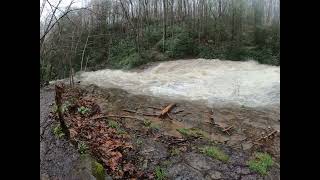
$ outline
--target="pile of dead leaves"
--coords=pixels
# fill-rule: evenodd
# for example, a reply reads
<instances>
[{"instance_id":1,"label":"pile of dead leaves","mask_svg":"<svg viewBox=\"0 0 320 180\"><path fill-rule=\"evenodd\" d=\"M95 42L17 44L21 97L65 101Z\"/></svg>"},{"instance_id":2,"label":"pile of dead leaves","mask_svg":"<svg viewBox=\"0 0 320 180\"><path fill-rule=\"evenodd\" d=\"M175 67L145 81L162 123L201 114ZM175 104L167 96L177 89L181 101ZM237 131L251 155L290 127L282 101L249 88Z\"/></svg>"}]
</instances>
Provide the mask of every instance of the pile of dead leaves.
<instances>
[{"instance_id":1,"label":"pile of dead leaves","mask_svg":"<svg viewBox=\"0 0 320 180\"><path fill-rule=\"evenodd\" d=\"M95 102L94 97L85 95L85 93L77 89L71 89L64 87L65 89L62 98L64 106L64 113L63 118L70 132L70 139L73 143L77 144L81 142L86 144L90 150L91 154L104 164L114 178L137 178L142 175L133 164L133 163L126 159L126 155L133 147L130 141L130 136L126 133L122 131L119 134L119 129L113 127L109 127L108 123L109 119L101 113L99 106Z\"/></svg>"}]
</instances>

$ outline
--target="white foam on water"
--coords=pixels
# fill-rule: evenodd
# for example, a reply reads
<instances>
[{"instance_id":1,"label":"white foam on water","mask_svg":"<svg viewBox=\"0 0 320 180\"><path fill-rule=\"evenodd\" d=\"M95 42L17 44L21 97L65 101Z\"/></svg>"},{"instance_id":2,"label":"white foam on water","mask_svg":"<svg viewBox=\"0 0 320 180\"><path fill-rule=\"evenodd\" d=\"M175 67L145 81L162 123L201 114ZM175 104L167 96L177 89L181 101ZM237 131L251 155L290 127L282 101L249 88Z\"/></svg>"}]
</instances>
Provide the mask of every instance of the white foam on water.
<instances>
[{"instance_id":1,"label":"white foam on water","mask_svg":"<svg viewBox=\"0 0 320 180\"><path fill-rule=\"evenodd\" d=\"M123 89L134 94L144 94L158 97L175 98L186 100L204 100L209 105L238 104L252 107L274 105L280 105L280 67L260 64L254 61L225 61L214 59L210 60L200 59L194 59L190 60L180 60L164 62L140 72L113 70L108 69L91 72L84 72L80 74L80 79L82 83L89 84L94 84L103 87L115 87Z\"/></svg>"}]
</instances>

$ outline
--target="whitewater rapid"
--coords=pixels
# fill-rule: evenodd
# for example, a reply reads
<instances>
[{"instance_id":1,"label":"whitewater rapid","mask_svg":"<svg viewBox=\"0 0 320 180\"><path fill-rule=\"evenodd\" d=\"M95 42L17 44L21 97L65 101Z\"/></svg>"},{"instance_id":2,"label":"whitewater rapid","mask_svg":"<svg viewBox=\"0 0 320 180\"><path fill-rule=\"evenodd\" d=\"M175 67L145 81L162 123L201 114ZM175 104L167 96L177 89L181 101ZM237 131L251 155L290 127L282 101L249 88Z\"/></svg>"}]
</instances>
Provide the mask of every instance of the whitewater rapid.
<instances>
[{"instance_id":1,"label":"whitewater rapid","mask_svg":"<svg viewBox=\"0 0 320 180\"><path fill-rule=\"evenodd\" d=\"M200 59L193 59L191 60L179 60L162 62L147 69L139 72L133 71L115 70L107 69L91 72L83 72L79 74L78 79L84 84L94 84L103 87L111 87L120 88L134 94L139 94L186 100L200 100L205 102L209 105L222 105L233 104L253 107L275 105L280 105L280 67L260 64L254 61L225 61L214 59L210 60Z\"/></svg>"}]
</instances>

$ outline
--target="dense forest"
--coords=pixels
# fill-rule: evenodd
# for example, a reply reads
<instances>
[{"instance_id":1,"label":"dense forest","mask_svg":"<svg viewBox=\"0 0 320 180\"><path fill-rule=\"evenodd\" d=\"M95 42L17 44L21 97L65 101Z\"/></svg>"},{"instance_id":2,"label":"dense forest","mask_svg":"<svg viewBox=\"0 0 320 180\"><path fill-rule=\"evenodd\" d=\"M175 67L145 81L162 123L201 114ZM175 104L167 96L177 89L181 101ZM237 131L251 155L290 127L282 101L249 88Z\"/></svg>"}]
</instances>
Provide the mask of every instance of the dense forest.
<instances>
[{"instance_id":1,"label":"dense forest","mask_svg":"<svg viewBox=\"0 0 320 180\"><path fill-rule=\"evenodd\" d=\"M40 77L41 82L57 79L65 78L78 71L85 71L104 68L124 68L129 69L153 61L188 58L198 58L232 60L240 61L252 59L264 64L280 65L280 0L92 0L88 2L83 2L83 7L74 7L73 2L66 6L62 6L62 0L54 3L49 0L42 0L40 8ZM46 6L49 11L48 13L43 12Z\"/></svg>"}]
</instances>

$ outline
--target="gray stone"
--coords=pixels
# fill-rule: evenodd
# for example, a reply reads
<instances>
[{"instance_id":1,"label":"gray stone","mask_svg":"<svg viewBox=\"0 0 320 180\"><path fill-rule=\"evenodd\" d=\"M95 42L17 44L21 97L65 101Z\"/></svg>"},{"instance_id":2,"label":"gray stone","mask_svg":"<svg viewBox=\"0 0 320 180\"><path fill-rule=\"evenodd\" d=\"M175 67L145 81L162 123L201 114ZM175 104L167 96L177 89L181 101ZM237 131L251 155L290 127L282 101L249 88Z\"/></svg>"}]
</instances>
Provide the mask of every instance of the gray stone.
<instances>
[{"instance_id":1,"label":"gray stone","mask_svg":"<svg viewBox=\"0 0 320 180\"><path fill-rule=\"evenodd\" d=\"M235 168L235 173L245 175L250 173L250 171L248 167L239 167L239 166Z\"/></svg>"},{"instance_id":2,"label":"gray stone","mask_svg":"<svg viewBox=\"0 0 320 180\"><path fill-rule=\"evenodd\" d=\"M261 180L261 178L257 175L244 175L246 176L242 176L241 179L242 180Z\"/></svg>"},{"instance_id":3,"label":"gray stone","mask_svg":"<svg viewBox=\"0 0 320 180\"><path fill-rule=\"evenodd\" d=\"M191 153L187 153L185 156L186 163L194 168L199 170L202 171L206 171L213 168L213 167L217 167L218 164L213 163L216 161L214 161L213 161L204 155L203 154ZM218 162L218 161L215 162L219 163Z\"/></svg>"},{"instance_id":4,"label":"gray stone","mask_svg":"<svg viewBox=\"0 0 320 180\"><path fill-rule=\"evenodd\" d=\"M248 150L252 148L253 144L250 142L246 142L242 143L242 149L244 150Z\"/></svg>"},{"instance_id":5,"label":"gray stone","mask_svg":"<svg viewBox=\"0 0 320 180\"><path fill-rule=\"evenodd\" d=\"M214 171L210 173L210 176L212 180L221 179L222 178L222 174L218 171Z\"/></svg>"},{"instance_id":6,"label":"gray stone","mask_svg":"<svg viewBox=\"0 0 320 180\"><path fill-rule=\"evenodd\" d=\"M182 180L202 180L204 179L202 174L198 171L187 165L183 163L179 163L172 166L167 169L167 174L169 179Z\"/></svg>"}]
</instances>

